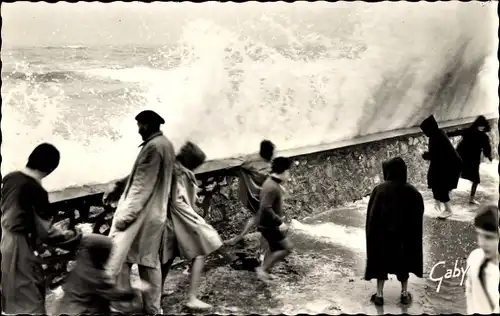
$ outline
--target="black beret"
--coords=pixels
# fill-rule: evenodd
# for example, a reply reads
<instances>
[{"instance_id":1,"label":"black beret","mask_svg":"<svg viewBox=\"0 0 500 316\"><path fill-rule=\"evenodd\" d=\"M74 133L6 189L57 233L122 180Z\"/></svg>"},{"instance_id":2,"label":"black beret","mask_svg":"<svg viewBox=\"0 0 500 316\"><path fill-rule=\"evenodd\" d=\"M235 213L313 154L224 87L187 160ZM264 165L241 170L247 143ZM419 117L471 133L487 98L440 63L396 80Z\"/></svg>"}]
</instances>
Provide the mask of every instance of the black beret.
<instances>
[{"instance_id":1,"label":"black beret","mask_svg":"<svg viewBox=\"0 0 500 316\"><path fill-rule=\"evenodd\" d=\"M158 124L160 125L165 123L165 121L160 115L153 111L149 110L147 110L140 112L135 118L139 123L148 124Z\"/></svg>"}]
</instances>

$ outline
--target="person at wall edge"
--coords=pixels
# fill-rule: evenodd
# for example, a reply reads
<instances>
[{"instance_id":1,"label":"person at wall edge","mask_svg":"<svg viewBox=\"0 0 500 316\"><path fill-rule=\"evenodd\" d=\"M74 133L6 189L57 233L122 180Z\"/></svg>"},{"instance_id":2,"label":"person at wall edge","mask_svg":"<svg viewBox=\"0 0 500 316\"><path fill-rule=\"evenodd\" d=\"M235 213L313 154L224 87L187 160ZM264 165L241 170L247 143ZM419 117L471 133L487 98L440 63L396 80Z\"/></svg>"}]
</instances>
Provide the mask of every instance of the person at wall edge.
<instances>
[{"instance_id":1,"label":"person at wall edge","mask_svg":"<svg viewBox=\"0 0 500 316\"><path fill-rule=\"evenodd\" d=\"M485 157L492 161L492 152L489 138L487 134L491 129L488 122L485 117L481 115L474 122L463 134L462 139L457 147L457 152L461 157L463 164L461 178L471 181L472 183L469 204L479 204L475 199L475 194L480 181L480 176L479 169L481 161L481 155L483 152Z\"/></svg>"},{"instance_id":2,"label":"person at wall edge","mask_svg":"<svg viewBox=\"0 0 500 316\"><path fill-rule=\"evenodd\" d=\"M441 211L441 204L444 204L445 209L438 218L444 219L452 215L452 211L450 203L450 192L458 186L462 165L462 161L452 144L444 132L439 127L433 115L431 115L421 123L420 127L424 134L429 138L428 151L423 154L423 159L430 161L427 177L428 187L432 189L433 196L435 201L435 207L437 211Z\"/></svg>"}]
</instances>

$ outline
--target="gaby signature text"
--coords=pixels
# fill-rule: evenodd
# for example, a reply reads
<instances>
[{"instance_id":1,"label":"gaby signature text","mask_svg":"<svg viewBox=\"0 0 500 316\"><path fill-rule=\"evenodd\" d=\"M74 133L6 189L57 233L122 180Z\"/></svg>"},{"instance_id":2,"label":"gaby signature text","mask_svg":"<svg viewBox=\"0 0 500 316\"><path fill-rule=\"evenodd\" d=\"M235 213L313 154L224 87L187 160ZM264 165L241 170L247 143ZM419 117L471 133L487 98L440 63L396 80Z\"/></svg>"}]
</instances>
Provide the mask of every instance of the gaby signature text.
<instances>
[{"instance_id":1,"label":"gaby signature text","mask_svg":"<svg viewBox=\"0 0 500 316\"><path fill-rule=\"evenodd\" d=\"M469 267L465 268L461 266L459 269L458 265L458 261L460 260L456 260L453 269L446 269L446 270L445 274L438 277L436 275L435 271L438 267L447 265L445 261L441 261L434 265L431 270L429 276L430 280L435 281L433 282L438 282L438 286L437 287L436 292L439 293L442 283L444 279L448 279L461 278L460 286L462 286L464 282L465 277Z\"/></svg>"}]
</instances>

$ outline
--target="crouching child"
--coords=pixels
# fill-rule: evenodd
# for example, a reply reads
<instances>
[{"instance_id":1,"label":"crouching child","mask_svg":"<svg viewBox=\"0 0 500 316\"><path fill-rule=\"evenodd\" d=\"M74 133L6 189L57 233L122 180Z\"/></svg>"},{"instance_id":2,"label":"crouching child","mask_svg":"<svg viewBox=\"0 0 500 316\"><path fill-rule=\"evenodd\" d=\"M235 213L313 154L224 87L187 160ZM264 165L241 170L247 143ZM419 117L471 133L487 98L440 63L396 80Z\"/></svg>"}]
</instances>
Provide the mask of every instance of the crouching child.
<instances>
[{"instance_id":1,"label":"crouching child","mask_svg":"<svg viewBox=\"0 0 500 316\"><path fill-rule=\"evenodd\" d=\"M118 290L110 280L105 271L105 265L110 255L113 245L112 241L109 237L96 234L84 235L79 253L77 257L74 269L70 272L63 287L64 293L56 309L56 315L65 314L75 315L82 314L110 314L110 301L128 301L133 300L136 295L134 290Z\"/></svg>"}]
</instances>

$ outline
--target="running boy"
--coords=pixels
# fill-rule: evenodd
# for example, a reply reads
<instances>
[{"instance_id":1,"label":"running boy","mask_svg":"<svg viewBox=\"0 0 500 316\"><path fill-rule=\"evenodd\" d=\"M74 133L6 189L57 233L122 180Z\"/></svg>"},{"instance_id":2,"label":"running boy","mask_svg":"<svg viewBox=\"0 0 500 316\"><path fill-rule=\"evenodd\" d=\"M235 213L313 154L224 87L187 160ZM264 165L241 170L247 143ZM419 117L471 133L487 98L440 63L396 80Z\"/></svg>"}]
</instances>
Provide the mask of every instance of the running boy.
<instances>
[{"instance_id":1,"label":"running boy","mask_svg":"<svg viewBox=\"0 0 500 316\"><path fill-rule=\"evenodd\" d=\"M256 269L258 277L263 281L268 281L271 277L268 272L277 262L281 261L290 254L292 249L289 241L286 236L287 226L282 219L284 216L282 208L282 202L284 190L281 185L283 182L288 180L290 176L289 171L291 164L290 159L283 157L277 157L272 161L271 173L262 186L260 194L260 206L257 215L258 230L259 230L268 243L270 252L265 258L261 266Z\"/></svg>"},{"instance_id":2,"label":"running boy","mask_svg":"<svg viewBox=\"0 0 500 316\"><path fill-rule=\"evenodd\" d=\"M498 251L499 235L498 208L494 205L488 205L480 208L475 218L474 223L476 229L479 248L475 249L470 255L467 261L468 270L466 282L466 292L467 314L499 314L499 294L498 290L499 278L499 256Z\"/></svg>"}]
</instances>

